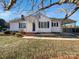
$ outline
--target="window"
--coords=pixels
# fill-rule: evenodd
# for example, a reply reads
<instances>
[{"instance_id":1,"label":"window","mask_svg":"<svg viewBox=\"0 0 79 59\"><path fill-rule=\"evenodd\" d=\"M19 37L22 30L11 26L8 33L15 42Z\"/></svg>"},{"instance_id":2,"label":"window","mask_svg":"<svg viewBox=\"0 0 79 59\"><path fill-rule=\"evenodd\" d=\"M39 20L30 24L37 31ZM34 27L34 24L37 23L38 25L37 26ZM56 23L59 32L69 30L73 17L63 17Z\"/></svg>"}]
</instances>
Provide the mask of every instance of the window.
<instances>
[{"instance_id":1,"label":"window","mask_svg":"<svg viewBox=\"0 0 79 59\"><path fill-rule=\"evenodd\" d=\"M41 24L40 28L44 28L43 23L44 22L40 22L40 26Z\"/></svg>"},{"instance_id":2,"label":"window","mask_svg":"<svg viewBox=\"0 0 79 59\"><path fill-rule=\"evenodd\" d=\"M19 23L19 28L26 28L26 23Z\"/></svg>"},{"instance_id":3,"label":"window","mask_svg":"<svg viewBox=\"0 0 79 59\"><path fill-rule=\"evenodd\" d=\"M49 28L49 22L39 22L39 28Z\"/></svg>"},{"instance_id":4,"label":"window","mask_svg":"<svg viewBox=\"0 0 79 59\"><path fill-rule=\"evenodd\" d=\"M54 23L52 21L52 27L58 27L58 22Z\"/></svg>"},{"instance_id":5,"label":"window","mask_svg":"<svg viewBox=\"0 0 79 59\"><path fill-rule=\"evenodd\" d=\"M54 25L56 27L57 27L55 22Z\"/></svg>"}]
</instances>

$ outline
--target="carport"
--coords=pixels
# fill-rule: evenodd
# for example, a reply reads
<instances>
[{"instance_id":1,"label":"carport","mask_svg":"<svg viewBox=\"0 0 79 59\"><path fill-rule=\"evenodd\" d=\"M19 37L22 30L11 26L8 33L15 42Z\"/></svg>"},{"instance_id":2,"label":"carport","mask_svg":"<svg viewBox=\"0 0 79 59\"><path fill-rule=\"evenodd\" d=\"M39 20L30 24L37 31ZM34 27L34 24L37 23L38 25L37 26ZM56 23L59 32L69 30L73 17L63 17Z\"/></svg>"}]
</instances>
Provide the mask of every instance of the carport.
<instances>
[{"instance_id":1,"label":"carport","mask_svg":"<svg viewBox=\"0 0 79 59\"><path fill-rule=\"evenodd\" d=\"M62 24L63 32L76 32L76 21L75 20L67 19L66 20L62 20Z\"/></svg>"}]
</instances>

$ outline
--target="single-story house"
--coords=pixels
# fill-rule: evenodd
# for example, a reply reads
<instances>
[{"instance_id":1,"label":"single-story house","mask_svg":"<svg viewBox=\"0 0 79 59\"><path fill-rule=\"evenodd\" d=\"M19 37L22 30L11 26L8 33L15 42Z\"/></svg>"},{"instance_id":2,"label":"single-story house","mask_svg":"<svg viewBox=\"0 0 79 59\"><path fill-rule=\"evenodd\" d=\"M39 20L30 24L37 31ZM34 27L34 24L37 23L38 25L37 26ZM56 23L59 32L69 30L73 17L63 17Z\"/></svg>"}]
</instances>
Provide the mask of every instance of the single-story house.
<instances>
[{"instance_id":1,"label":"single-story house","mask_svg":"<svg viewBox=\"0 0 79 59\"><path fill-rule=\"evenodd\" d=\"M58 19L50 18L40 13L37 13L39 14L28 16L23 16L22 14L21 19L14 20L10 21L10 31L21 31L21 30L25 32L31 32L29 33L33 32L31 33L37 33L50 32L63 32L62 24L63 26L63 24L67 24L77 22L73 20L68 19L70 20L67 19L67 20Z\"/></svg>"}]
</instances>

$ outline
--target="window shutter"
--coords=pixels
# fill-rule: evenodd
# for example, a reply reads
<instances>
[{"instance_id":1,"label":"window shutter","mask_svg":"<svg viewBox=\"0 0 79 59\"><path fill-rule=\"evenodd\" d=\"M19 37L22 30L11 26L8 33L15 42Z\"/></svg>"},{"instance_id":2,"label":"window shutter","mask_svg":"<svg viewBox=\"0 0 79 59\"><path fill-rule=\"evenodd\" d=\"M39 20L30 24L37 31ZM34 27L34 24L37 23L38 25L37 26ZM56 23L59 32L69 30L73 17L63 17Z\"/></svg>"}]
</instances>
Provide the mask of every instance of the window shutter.
<instances>
[{"instance_id":1,"label":"window shutter","mask_svg":"<svg viewBox=\"0 0 79 59\"><path fill-rule=\"evenodd\" d=\"M49 29L49 21L47 26L48 26Z\"/></svg>"},{"instance_id":2,"label":"window shutter","mask_svg":"<svg viewBox=\"0 0 79 59\"><path fill-rule=\"evenodd\" d=\"M38 25L39 27L40 29L40 21Z\"/></svg>"},{"instance_id":3,"label":"window shutter","mask_svg":"<svg viewBox=\"0 0 79 59\"><path fill-rule=\"evenodd\" d=\"M20 22L19 24L19 29L20 27Z\"/></svg>"},{"instance_id":4,"label":"window shutter","mask_svg":"<svg viewBox=\"0 0 79 59\"><path fill-rule=\"evenodd\" d=\"M57 28L58 26L58 21L57 23Z\"/></svg>"},{"instance_id":5,"label":"window shutter","mask_svg":"<svg viewBox=\"0 0 79 59\"><path fill-rule=\"evenodd\" d=\"M54 26L52 21L52 25L51 23L52 27Z\"/></svg>"}]
</instances>

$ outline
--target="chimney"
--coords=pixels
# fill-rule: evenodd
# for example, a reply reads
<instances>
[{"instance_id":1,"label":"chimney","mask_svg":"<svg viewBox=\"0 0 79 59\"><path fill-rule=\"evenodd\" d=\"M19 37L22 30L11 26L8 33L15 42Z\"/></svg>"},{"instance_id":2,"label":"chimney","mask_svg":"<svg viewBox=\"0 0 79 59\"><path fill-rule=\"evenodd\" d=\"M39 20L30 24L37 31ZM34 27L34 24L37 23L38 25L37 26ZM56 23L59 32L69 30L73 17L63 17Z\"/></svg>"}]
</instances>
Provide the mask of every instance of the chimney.
<instances>
[{"instance_id":1,"label":"chimney","mask_svg":"<svg viewBox=\"0 0 79 59\"><path fill-rule=\"evenodd\" d=\"M21 19L24 20L25 20L24 17L24 15L21 15Z\"/></svg>"}]
</instances>

